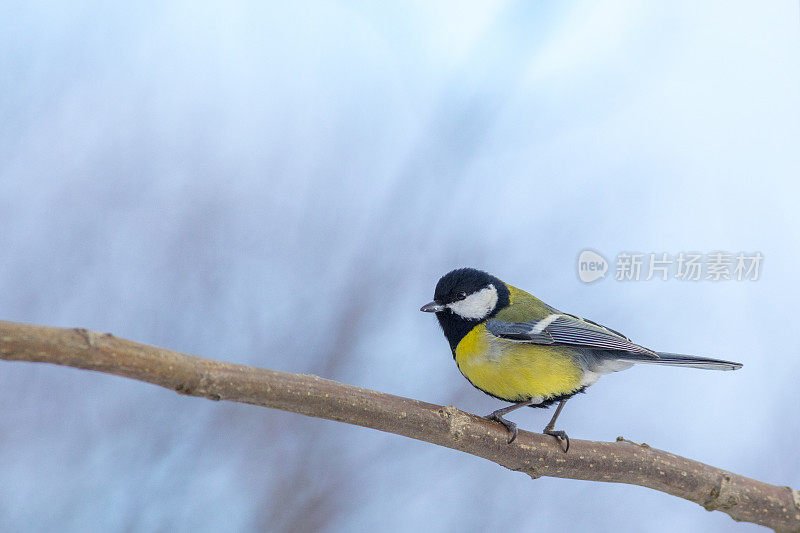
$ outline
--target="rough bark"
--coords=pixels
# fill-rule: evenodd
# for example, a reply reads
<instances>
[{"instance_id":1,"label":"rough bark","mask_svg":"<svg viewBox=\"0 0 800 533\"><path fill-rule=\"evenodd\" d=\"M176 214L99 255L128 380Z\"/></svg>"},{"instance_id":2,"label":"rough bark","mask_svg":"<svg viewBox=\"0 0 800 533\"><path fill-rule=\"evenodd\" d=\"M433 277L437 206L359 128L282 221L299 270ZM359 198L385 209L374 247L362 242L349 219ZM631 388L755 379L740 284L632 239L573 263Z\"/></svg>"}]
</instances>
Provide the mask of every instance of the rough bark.
<instances>
[{"instance_id":1,"label":"rough bark","mask_svg":"<svg viewBox=\"0 0 800 533\"><path fill-rule=\"evenodd\" d=\"M342 384L315 376L294 374L212 360L146 345L83 329L64 329L0 321L0 358L12 361L43 362L109 373L151 383L187 395L252 404L358 425L417 439L482 457L514 471L524 472L534 478L545 476L640 485L695 502L708 510L720 510L736 520L758 523L780 531L800 531L800 492L787 487L775 486L640 444L621 439L612 443L572 439L569 452L565 454L553 437L522 431L512 445L507 444L507 433L500 425L449 406L441 406Z\"/></svg>"}]
</instances>

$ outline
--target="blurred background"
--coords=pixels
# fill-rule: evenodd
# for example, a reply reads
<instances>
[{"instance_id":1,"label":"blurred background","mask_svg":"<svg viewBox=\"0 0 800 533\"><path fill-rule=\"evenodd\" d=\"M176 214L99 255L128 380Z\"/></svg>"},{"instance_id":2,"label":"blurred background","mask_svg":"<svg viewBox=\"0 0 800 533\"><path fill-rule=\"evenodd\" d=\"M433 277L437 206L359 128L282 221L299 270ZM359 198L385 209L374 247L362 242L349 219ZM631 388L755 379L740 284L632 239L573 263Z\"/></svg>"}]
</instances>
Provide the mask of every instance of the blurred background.
<instances>
[{"instance_id":1,"label":"blurred background","mask_svg":"<svg viewBox=\"0 0 800 533\"><path fill-rule=\"evenodd\" d=\"M571 401L558 422L575 439L612 440L619 435L771 483L800 487L796 325L800 155L800 19L797 2L437 2L144 2L126 5L102 2L3 2L0 16L0 319L58 326L79 326L202 356L327 378L483 414L503 405L474 389L460 376L434 317L419 312L442 274L461 265L485 269L561 309L599 321L659 350L716 356L745 363L733 373L642 366L605 377L586 394ZM249 406L187 398L147 384L78 370L23 363L1 363L0 379L0 531L480 531L510 527L522 531L758 531L684 501L640 487L545 478L534 480L469 455L375 431ZM613 275L589 285L578 280L575 259L587 247L613 260L620 252L762 252L759 281L614 281ZM552 412L528 408L511 417L523 428L540 431Z\"/></svg>"}]
</instances>

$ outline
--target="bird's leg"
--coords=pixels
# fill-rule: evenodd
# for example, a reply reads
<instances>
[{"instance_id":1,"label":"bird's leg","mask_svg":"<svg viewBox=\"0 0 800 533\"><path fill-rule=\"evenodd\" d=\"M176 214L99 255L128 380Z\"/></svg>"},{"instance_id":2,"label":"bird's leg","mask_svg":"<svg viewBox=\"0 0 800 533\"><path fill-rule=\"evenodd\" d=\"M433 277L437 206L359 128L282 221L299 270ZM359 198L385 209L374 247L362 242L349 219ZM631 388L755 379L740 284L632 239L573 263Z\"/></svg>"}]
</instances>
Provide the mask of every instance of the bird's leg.
<instances>
[{"instance_id":1,"label":"bird's leg","mask_svg":"<svg viewBox=\"0 0 800 533\"><path fill-rule=\"evenodd\" d=\"M483 418L496 421L502 424L511 434L511 436L508 441L509 445L516 439L518 431L515 423L507 420L502 416L506 414L522 407L528 406L533 404L535 401L533 399L521 402L496 410Z\"/></svg>"},{"instance_id":2,"label":"bird's leg","mask_svg":"<svg viewBox=\"0 0 800 533\"><path fill-rule=\"evenodd\" d=\"M555 423L563 408L567 400L561 400L553 416L547 426L543 429L543 433L549 435L556 437L560 444L562 441L567 444L563 450L566 453L569 449L570 444L568 435L562 430L554 430Z\"/></svg>"}]
</instances>

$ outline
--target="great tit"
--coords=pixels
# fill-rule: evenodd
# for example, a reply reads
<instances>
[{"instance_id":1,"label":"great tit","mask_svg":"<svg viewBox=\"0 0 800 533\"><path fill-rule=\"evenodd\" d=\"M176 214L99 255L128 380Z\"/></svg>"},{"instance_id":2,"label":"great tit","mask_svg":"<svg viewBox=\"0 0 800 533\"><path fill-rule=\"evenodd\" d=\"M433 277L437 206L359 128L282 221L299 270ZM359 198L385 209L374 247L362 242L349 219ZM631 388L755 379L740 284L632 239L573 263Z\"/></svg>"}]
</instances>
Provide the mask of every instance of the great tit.
<instances>
[{"instance_id":1,"label":"great tit","mask_svg":"<svg viewBox=\"0 0 800 533\"><path fill-rule=\"evenodd\" d=\"M434 312L449 344L458 369L471 384L488 395L513 404L493 412L485 417L503 424L510 434L509 444L517 437L517 425L502 416L523 406L548 407L558 401L558 408L542 432L555 437L569 449L569 439L565 432L553 428L567 400L596 382L601 375L629 368L636 363L668 365L717 370L734 370L742 367L740 363L701 357L654 351L636 344L620 333L595 322L559 311L524 291L505 283L496 277L474 268L464 268L450 271L437 282L433 301L421 307L422 312Z\"/></svg>"}]
</instances>

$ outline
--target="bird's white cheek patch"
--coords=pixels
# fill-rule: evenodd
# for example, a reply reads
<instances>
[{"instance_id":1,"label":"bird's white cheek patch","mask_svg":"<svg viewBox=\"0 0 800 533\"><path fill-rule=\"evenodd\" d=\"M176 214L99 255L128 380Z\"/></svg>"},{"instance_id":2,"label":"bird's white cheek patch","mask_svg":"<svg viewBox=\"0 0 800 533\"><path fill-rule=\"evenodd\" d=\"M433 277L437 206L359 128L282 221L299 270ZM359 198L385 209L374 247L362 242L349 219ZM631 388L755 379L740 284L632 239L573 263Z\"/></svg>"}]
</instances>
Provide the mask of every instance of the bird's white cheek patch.
<instances>
[{"instance_id":1,"label":"bird's white cheek patch","mask_svg":"<svg viewBox=\"0 0 800 533\"><path fill-rule=\"evenodd\" d=\"M489 286L468 296L462 300L448 304L448 306L453 312L466 319L482 319L492 312L497 304L498 300L498 295L497 290L492 283Z\"/></svg>"}]
</instances>

